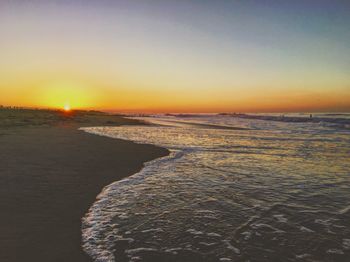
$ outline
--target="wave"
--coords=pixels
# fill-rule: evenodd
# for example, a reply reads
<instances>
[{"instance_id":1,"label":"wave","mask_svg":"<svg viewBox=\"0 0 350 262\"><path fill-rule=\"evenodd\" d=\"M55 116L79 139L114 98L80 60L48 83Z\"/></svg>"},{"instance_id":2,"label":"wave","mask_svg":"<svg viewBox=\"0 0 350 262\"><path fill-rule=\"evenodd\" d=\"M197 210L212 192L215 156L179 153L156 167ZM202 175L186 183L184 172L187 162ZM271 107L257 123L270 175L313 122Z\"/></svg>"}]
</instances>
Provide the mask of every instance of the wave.
<instances>
[{"instance_id":1,"label":"wave","mask_svg":"<svg viewBox=\"0 0 350 262\"><path fill-rule=\"evenodd\" d=\"M226 114L218 114L237 118L250 119L262 120L269 121L273 121L293 123L327 123L332 124L336 127L350 128L350 120L349 118L337 117L325 117L315 116L311 114L310 113L309 117L303 116L289 116L281 115L277 116L273 115L261 115L241 114L228 114L224 113ZM333 115L327 115L330 116L348 116L345 114L335 114Z\"/></svg>"},{"instance_id":2,"label":"wave","mask_svg":"<svg viewBox=\"0 0 350 262\"><path fill-rule=\"evenodd\" d=\"M114 245L118 242L126 242L130 243L134 241L134 239L123 236L119 231L118 224L112 221L114 217L126 219L128 218L127 211L120 208L128 204L127 196L130 194L132 187L143 183L145 179L154 173L153 170L154 166L164 165L167 162L174 161L182 157L185 152L179 151L174 151L168 156L163 157L144 163L145 167L139 172L131 176L115 182L103 188L102 192L96 197L96 201L90 208L87 213L82 219L82 238L83 248L86 253L96 261L116 261ZM117 201L113 205L118 207L114 209L110 207L112 201ZM114 198L119 195L120 200Z\"/></svg>"},{"instance_id":3,"label":"wave","mask_svg":"<svg viewBox=\"0 0 350 262\"><path fill-rule=\"evenodd\" d=\"M104 188L83 219L83 248L96 261L133 261L138 259L144 261L258 261L279 261L282 257L291 262L306 257L316 261L325 257L330 262L350 256L349 243L349 186L348 165L349 137L338 130L322 133L326 129L317 125L297 125L264 123L260 121L238 120L227 117L203 117L199 119L170 119L164 118L150 119L150 123L169 123L165 125L148 126L99 127L82 129L90 133L142 143L148 143L168 148L172 152L169 156L148 162L140 172ZM224 125L254 125L262 129L245 131L214 128L204 129L191 124L197 122ZM314 248L308 249L311 244Z\"/></svg>"}]
</instances>

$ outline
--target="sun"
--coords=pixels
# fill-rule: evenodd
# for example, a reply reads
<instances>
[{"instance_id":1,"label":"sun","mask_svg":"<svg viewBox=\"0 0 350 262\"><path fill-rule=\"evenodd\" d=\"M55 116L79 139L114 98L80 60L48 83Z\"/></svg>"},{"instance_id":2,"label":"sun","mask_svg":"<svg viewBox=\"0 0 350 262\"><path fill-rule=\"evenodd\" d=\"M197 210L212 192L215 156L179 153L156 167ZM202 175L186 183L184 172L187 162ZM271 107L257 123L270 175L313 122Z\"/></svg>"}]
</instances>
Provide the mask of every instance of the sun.
<instances>
[{"instance_id":1,"label":"sun","mask_svg":"<svg viewBox=\"0 0 350 262\"><path fill-rule=\"evenodd\" d=\"M68 112L72 109L71 108L69 104L65 104L63 110L64 108L64 111Z\"/></svg>"}]
</instances>

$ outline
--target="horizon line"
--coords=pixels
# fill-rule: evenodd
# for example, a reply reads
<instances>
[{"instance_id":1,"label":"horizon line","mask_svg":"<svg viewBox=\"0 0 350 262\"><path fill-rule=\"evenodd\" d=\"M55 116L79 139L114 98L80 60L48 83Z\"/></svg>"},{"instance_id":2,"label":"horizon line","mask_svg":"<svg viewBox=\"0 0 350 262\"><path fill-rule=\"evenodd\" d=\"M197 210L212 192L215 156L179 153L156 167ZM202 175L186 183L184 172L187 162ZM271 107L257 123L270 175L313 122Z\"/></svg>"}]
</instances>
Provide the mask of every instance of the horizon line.
<instances>
[{"instance_id":1,"label":"horizon line","mask_svg":"<svg viewBox=\"0 0 350 262\"><path fill-rule=\"evenodd\" d=\"M270 111L264 110L246 110L242 111L236 110L211 111L203 110L204 111L197 110L193 111L179 110L172 111L168 110L136 109L117 109L105 108L83 107L76 108L72 108L71 111L95 111L109 113L135 114L226 114L245 114L247 113L252 114L256 113L257 114L265 113L268 114L279 113L290 114L297 113L301 114L314 113L341 113L350 114L350 108L348 111L336 110L316 110L318 109L308 111L306 110L274 110ZM64 108L56 107L30 106L6 105L0 105L0 109L37 110L63 111L64 111Z\"/></svg>"}]
</instances>

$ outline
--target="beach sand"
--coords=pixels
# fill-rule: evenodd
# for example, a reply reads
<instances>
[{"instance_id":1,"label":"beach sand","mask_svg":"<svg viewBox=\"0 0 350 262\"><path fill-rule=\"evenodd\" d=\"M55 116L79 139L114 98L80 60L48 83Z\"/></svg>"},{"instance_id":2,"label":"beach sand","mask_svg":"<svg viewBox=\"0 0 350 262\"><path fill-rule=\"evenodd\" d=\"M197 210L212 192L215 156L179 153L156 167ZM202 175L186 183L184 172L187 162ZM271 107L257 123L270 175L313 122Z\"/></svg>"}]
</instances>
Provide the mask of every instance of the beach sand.
<instances>
[{"instance_id":1,"label":"beach sand","mask_svg":"<svg viewBox=\"0 0 350 262\"><path fill-rule=\"evenodd\" d=\"M112 182L133 174L139 171L145 162L168 154L167 150L149 145L141 145L126 141L92 135L79 130L79 126L90 126L135 124L135 121L125 119L115 116L93 115L81 113L77 116L66 116L61 113L44 113L49 115L48 119L43 119L42 112L32 112L17 112L10 112L12 121L9 112L0 112L0 161L0 261L4 262L25 261L61 261L91 261L81 248L81 219L104 187Z\"/></svg>"}]
</instances>

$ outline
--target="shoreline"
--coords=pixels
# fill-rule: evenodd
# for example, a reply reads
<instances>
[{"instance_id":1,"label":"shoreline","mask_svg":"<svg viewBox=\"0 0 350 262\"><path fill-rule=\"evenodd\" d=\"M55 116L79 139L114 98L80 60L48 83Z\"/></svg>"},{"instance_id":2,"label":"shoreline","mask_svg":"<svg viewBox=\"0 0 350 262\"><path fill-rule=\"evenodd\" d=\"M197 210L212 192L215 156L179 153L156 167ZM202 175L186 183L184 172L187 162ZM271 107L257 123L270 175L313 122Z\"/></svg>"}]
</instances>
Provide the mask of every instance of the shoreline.
<instances>
[{"instance_id":1,"label":"shoreline","mask_svg":"<svg viewBox=\"0 0 350 262\"><path fill-rule=\"evenodd\" d=\"M51 126L32 126L20 128L12 128L0 129L0 191L2 216L0 216L0 260L5 262L24 261L93 261L84 251L81 246L81 220L87 212L105 186L141 171L144 163L169 154L167 149L151 145L139 144L129 141L94 135L78 129L78 127L95 126L104 125L96 120L96 123L68 123ZM115 116L116 126L125 124L127 120Z\"/></svg>"}]
</instances>

